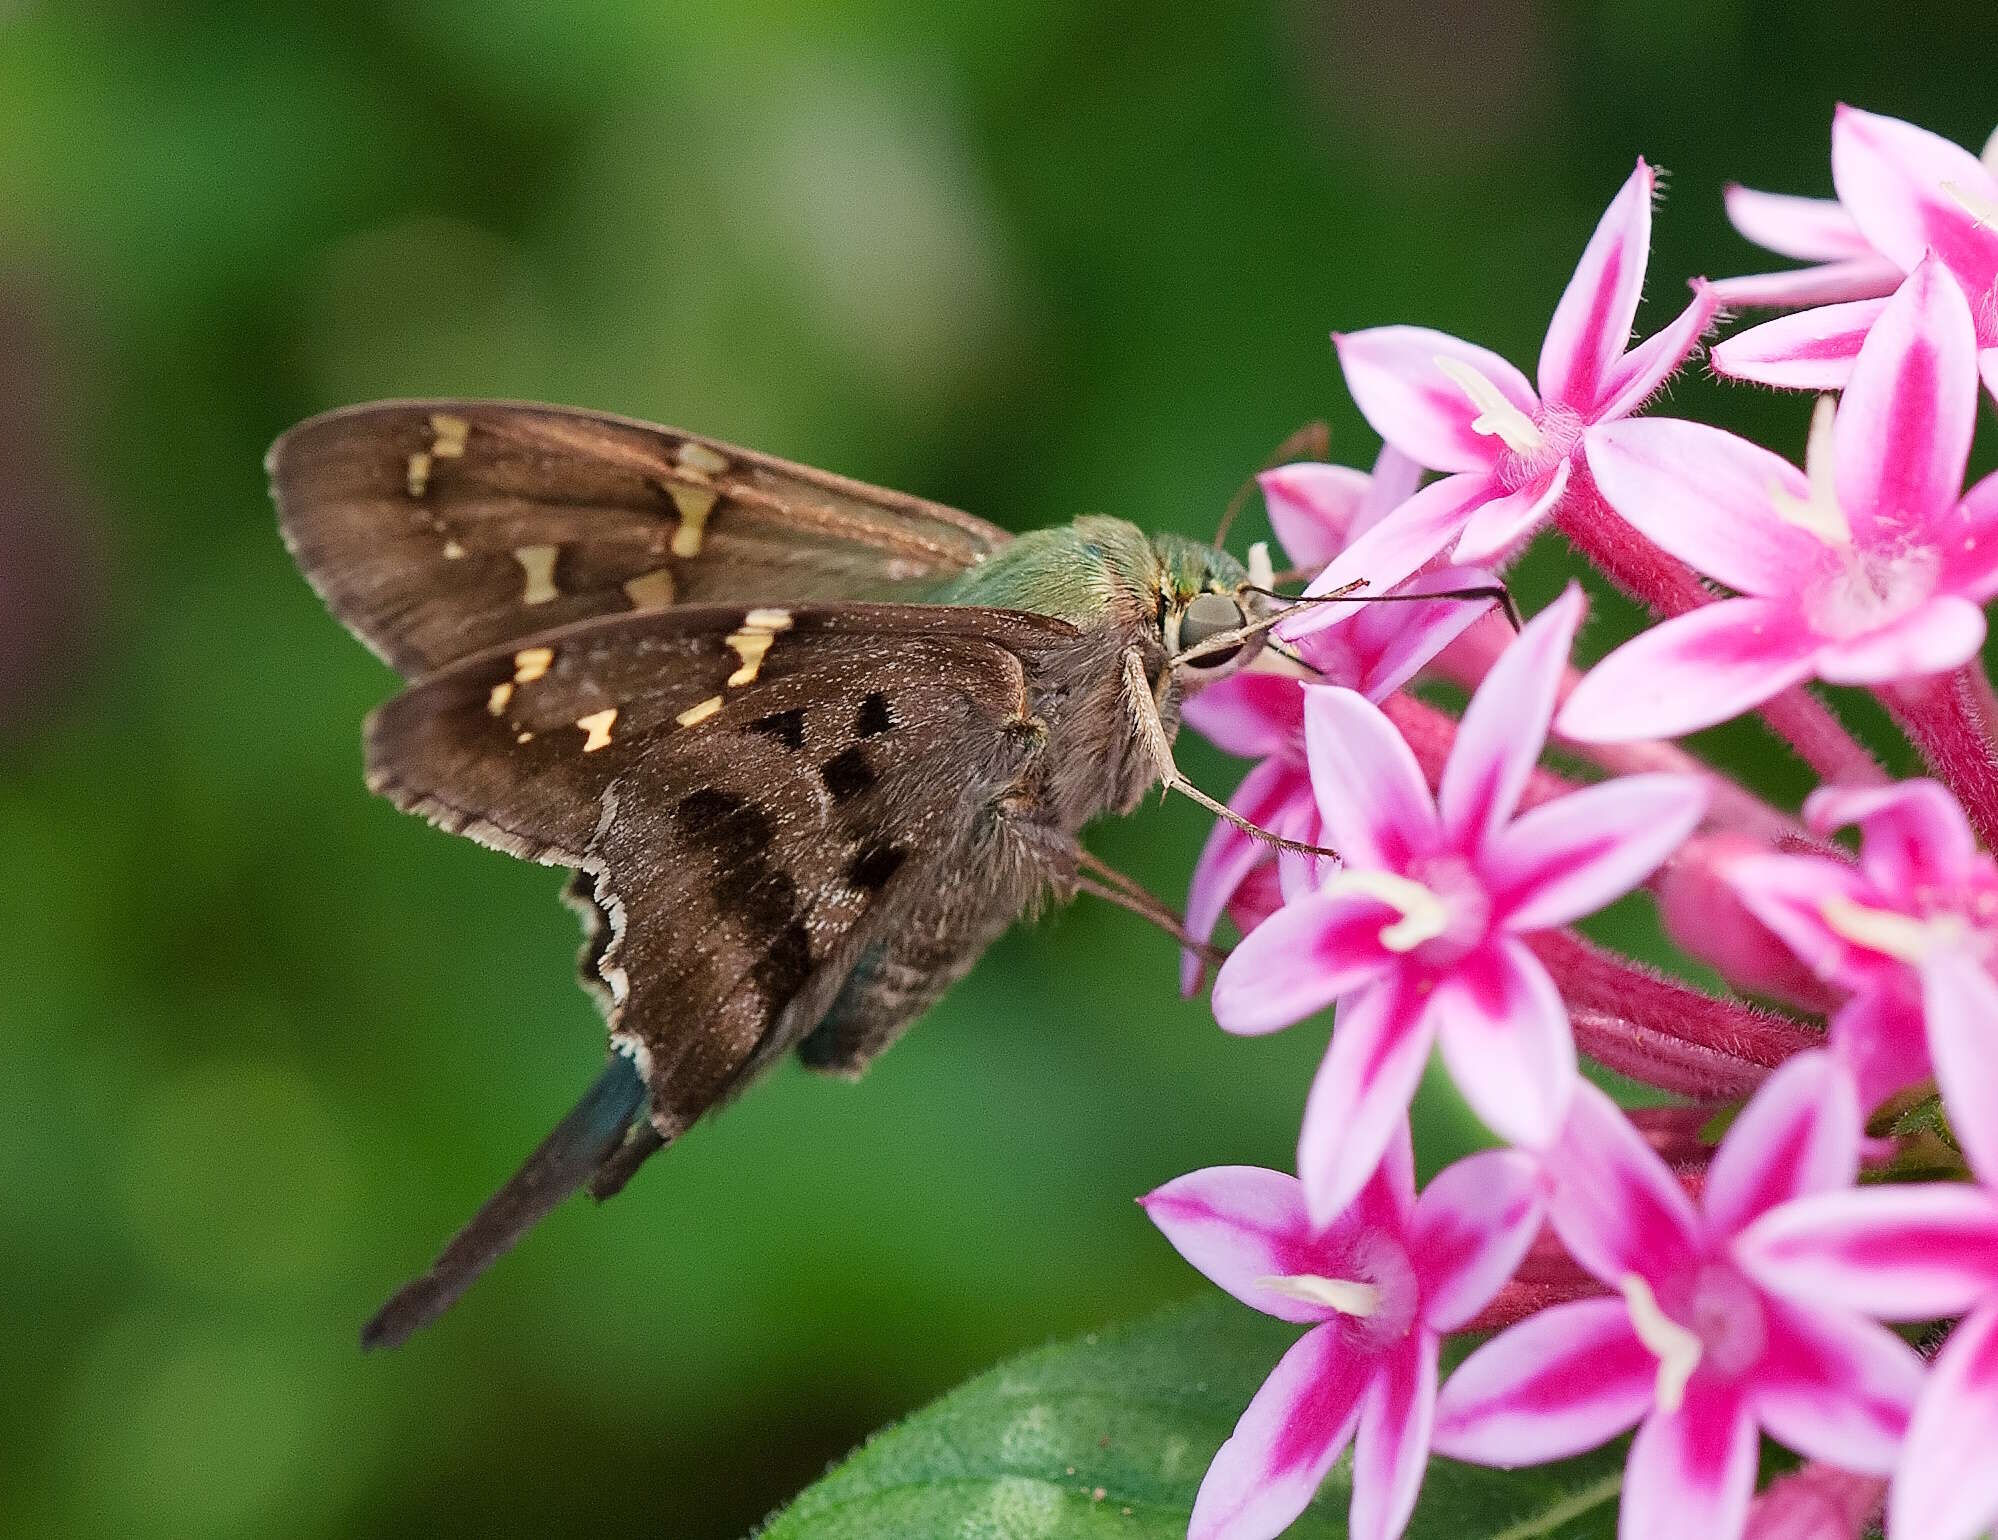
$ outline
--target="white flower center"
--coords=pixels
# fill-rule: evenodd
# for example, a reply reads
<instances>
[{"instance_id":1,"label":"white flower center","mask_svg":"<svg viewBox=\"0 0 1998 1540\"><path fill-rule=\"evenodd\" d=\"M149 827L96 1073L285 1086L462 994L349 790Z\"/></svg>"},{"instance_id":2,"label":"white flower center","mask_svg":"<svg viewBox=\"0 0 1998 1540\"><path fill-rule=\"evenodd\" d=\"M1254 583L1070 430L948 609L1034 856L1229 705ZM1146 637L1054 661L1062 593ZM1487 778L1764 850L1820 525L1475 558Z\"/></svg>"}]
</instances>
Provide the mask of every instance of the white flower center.
<instances>
[{"instance_id":1,"label":"white flower center","mask_svg":"<svg viewBox=\"0 0 1998 1540\"><path fill-rule=\"evenodd\" d=\"M1664 1313L1647 1281L1634 1273L1625 1275L1620 1284L1636 1337L1659 1360L1655 1395L1658 1409L1669 1414L1678 1410L1683 1403L1685 1390L1703 1355L1704 1345L1700 1336Z\"/></svg>"},{"instance_id":2,"label":"white flower center","mask_svg":"<svg viewBox=\"0 0 1998 1540\"><path fill-rule=\"evenodd\" d=\"M1289 1298L1320 1306L1347 1316L1363 1319L1373 1316L1380 1307L1381 1291L1377 1286L1351 1280L1331 1278L1313 1274L1267 1276L1256 1280L1258 1287Z\"/></svg>"},{"instance_id":3,"label":"white flower center","mask_svg":"<svg viewBox=\"0 0 1998 1540\"><path fill-rule=\"evenodd\" d=\"M1952 913L1916 916L1875 908L1835 894L1819 902L1820 913L1826 925L1843 939L1916 967L1937 951L1962 945L1970 937L1970 927L1962 916Z\"/></svg>"},{"instance_id":4,"label":"white flower center","mask_svg":"<svg viewBox=\"0 0 1998 1540\"><path fill-rule=\"evenodd\" d=\"M1843 640L1877 631L1921 606L1934 595L1941 576L1941 557L1934 547L1921 542L1882 548L1846 547L1838 560L1805 586L1805 609L1814 632L1829 640Z\"/></svg>"},{"instance_id":5,"label":"white flower center","mask_svg":"<svg viewBox=\"0 0 1998 1540\"><path fill-rule=\"evenodd\" d=\"M1466 361L1438 354L1432 361L1464 394L1479 413L1471 425L1476 433L1498 437L1513 453L1525 455L1540 450L1545 441L1539 427L1531 416L1509 400L1495 383Z\"/></svg>"},{"instance_id":6,"label":"white flower center","mask_svg":"<svg viewBox=\"0 0 1998 1540\"><path fill-rule=\"evenodd\" d=\"M1998 229L1998 204L1977 196L1954 181L1946 181L1940 184L1942 192L1969 214L1977 225L1990 229ZM1998 135L1994 135L1994 142L1998 142Z\"/></svg>"},{"instance_id":7,"label":"white flower center","mask_svg":"<svg viewBox=\"0 0 1998 1540\"><path fill-rule=\"evenodd\" d=\"M1779 484L1770 485L1770 498L1776 514L1786 522L1806 530L1828 546L1850 546L1852 537L1849 523L1836 498L1833 477L1832 430L1836 412L1834 397L1819 396L1813 415L1806 451L1807 497L1800 499Z\"/></svg>"},{"instance_id":8,"label":"white flower center","mask_svg":"<svg viewBox=\"0 0 1998 1540\"><path fill-rule=\"evenodd\" d=\"M1405 1338L1419 1314L1420 1290L1414 1266L1396 1236L1378 1229L1355 1233L1344 1254L1326 1274L1302 1273L1258 1278L1257 1286L1328 1311L1343 1320L1350 1340L1364 1351L1379 1351Z\"/></svg>"},{"instance_id":9,"label":"white flower center","mask_svg":"<svg viewBox=\"0 0 1998 1540\"><path fill-rule=\"evenodd\" d=\"M1445 934L1450 928L1451 912L1440 895L1420 882L1395 873L1369 869L1339 869L1324 882L1322 891L1334 895L1352 894L1374 899L1397 911L1401 917L1381 929L1378 940L1391 952L1406 953Z\"/></svg>"}]
</instances>

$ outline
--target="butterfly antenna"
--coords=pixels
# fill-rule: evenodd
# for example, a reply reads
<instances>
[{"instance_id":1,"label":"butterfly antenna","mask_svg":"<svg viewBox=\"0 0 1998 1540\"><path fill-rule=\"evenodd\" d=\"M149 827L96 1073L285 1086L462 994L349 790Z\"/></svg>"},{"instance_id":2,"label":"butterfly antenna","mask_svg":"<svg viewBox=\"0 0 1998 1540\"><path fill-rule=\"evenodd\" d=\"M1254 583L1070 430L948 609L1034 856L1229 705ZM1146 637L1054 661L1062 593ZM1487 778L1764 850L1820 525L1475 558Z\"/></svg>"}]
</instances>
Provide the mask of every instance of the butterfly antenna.
<instances>
[{"instance_id":1,"label":"butterfly antenna","mask_svg":"<svg viewBox=\"0 0 1998 1540\"><path fill-rule=\"evenodd\" d=\"M1315 420L1305 424L1282 442L1265 460L1258 475L1279 465L1299 460L1323 461L1330 452L1330 427L1324 420ZM1224 550L1226 537L1232 524L1257 488L1257 475L1252 475L1244 481L1231 498L1222 516L1212 542L1212 549Z\"/></svg>"},{"instance_id":2,"label":"butterfly antenna","mask_svg":"<svg viewBox=\"0 0 1998 1540\"><path fill-rule=\"evenodd\" d=\"M471 1221L453 1237L428 1271L399 1290L361 1330L362 1349L398 1346L414 1332L439 1317L529 1229L591 1179L599 1166L625 1143L628 1129L643 1111L647 1099L644 1084L631 1058L617 1053L584 1096L539 1145L513 1177L483 1204Z\"/></svg>"}]
</instances>

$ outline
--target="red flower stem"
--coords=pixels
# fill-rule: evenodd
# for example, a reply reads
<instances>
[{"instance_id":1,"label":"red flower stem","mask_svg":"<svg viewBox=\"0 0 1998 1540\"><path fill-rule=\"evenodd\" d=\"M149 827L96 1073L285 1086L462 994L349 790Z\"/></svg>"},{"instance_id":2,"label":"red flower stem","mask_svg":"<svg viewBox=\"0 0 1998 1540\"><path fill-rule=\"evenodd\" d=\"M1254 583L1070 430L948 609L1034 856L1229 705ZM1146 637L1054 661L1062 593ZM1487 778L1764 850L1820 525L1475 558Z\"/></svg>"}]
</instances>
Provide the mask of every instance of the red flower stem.
<instances>
[{"instance_id":1,"label":"red flower stem","mask_svg":"<svg viewBox=\"0 0 1998 1540\"><path fill-rule=\"evenodd\" d=\"M1574 546L1622 591L1668 619L1712 602L1714 597L1696 571L1644 539L1613 513L1580 467L1557 516L1557 523ZM1759 709L1764 722L1826 781L1853 784L1881 783L1886 778L1868 750L1852 737L1829 707L1801 685L1779 694Z\"/></svg>"},{"instance_id":2,"label":"red flower stem","mask_svg":"<svg viewBox=\"0 0 1998 1540\"><path fill-rule=\"evenodd\" d=\"M1484 1309L1458 1330L1463 1333L1488 1333L1502 1329L1550 1307L1585 1298L1601 1296L1610 1292L1602 1283L1577 1268L1575 1281L1560 1283L1531 1282L1515 1278L1507 1283Z\"/></svg>"},{"instance_id":3,"label":"red flower stem","mask_svg":"<svg viewBox=\"0 0 1998 1540\"><path fill-rule=\"evenodd\" d=\"M1703 1138L1703 1133L1720 1109L1711 1103L1626 1109L1626 1115L1660 1157L1683 1174L1703 1168L1711 1159L1716 1145Z\"/></svg>"},{"instance_id":4,"label":"red flower stem","mask_svg":"<svg viewBox=\"0 0 1998 1540\"><path fill-rule=\"evenodd\" d=\"M1577 1046L1606 1066L1656 1087L1697 1099L1729 1100L1751 1093L1771 1069L1795 1053L1824 1043L1821 1034L1777 1013L1736 1001L1717 998L1679 983L1567 931L1547 931L1525 938L1568 1000Z\"/></svg>"},{"instance_id":5,"label":"red flower stem","mask_svg":"<svg viewBox=\"0 0 1998 1540\"><path fill-rule=\"evenodd\" d=\"M1889 688L1881 694L1933 773L1958 799L1986 849L1998 849L1998 767L1981 700L1981 692L1990 689L1975 663L1950 674Z\"/></svg>"}]
</instances>

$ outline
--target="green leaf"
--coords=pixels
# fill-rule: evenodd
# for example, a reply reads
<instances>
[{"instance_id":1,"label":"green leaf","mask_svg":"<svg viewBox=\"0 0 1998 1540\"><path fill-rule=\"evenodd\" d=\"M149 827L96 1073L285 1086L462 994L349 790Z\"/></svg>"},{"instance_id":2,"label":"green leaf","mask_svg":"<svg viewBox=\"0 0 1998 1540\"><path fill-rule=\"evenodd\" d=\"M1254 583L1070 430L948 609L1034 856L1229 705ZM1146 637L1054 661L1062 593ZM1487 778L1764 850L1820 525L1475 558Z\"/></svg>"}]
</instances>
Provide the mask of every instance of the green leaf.
<instances>
[{"instance_id":1,"label":"green leaf","mask_svg":"<svg viewBox=\"0 0 1998 1540\"><path fill-rule=\"evenodd\" d=\"M764 1540L1180 1540L1207 1464L1270 1369L1297 1334L1297 1328L1256 1315L1229 1299L1207 1298L1126 1327L1041 1349L988 1372L872 1439L770 1522ZM1433 1459L1409 1540L1596 1540L1613 1535L1623 1447L1618 1445L1571 1462L1506 1473ZM1287 1533L1291 1540L1328 1540L1345 1536L1351 1465L1342 1459L1308 1512Z\"/></svg>"}]
</instances>

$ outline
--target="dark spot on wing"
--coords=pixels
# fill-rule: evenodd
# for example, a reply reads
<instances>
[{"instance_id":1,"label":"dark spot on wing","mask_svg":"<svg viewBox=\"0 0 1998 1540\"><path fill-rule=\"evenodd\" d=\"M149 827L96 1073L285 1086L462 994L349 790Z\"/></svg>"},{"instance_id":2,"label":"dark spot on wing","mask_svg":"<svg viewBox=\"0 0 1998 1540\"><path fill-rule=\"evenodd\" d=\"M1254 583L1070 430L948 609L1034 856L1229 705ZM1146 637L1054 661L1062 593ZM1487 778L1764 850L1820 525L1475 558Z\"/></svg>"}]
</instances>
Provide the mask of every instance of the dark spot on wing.
<instances>
[{"instance_id":1,"label":"dark spot on wing","mask_svg":"<svg viewBox=\"0 0 1998 1540\"><path fill-rule=\"evenodd\" d=\"M772 738L794 751L803 749L804 743L804 708L794 708L757 718L748 724L749 730Z\"/></svg>"},{"instance_id":2,"label":"dark spot on wing","mask_svg":"<svg viewBox=\"0 0 1998 1540\"><path fill-rule=\"evenodd\" d=\"M765 814L740 797L710 787L687 794L674 808L674 820L680 832L690 844L707 849L723 871L739 866L761 869L774 832Z\"/></svg>"},{"instance_id":3,"label":"dark spot on wing","mask_svg":"<svg viewBox=\"0 0 1998 1540\"><path fill-rule=\"evenodd\" d=\"M857 709L854 724L854 732L857 737L864 738L884 734L895 726L886 695L878 690L868 694L860 703Z\"/></svg>"},{"instance_id":4,"label":"dark spot on wing","mask_svg":"<svg viewBox=\"0 0 1998 1540\"><path fill-rule=\"evenodd\" d=\"M795 881L783 871L772 869L761 861L722 866L712 888L717 909L757 937L774 937L797 916L798 896Z\"/></svg>"},{"instance_id":5,"label":"dark spot on wing","mask_svg":"<svg viewBox=\"0 0 1998 1540\"><path fill-rule=\"evenodd\" d=\"M774 939L768 949L751 971L751 981L773 1011L793 998L808 980L813 967L809 934L802 920L794 920Z\"/></svg>"},{"instance_id":6,"label":"dark spot on wing","mask_svg":"<svg viewBox=\"0 0 1998 1540\"><path fill-rule=\"evenodd\" d=\"M902 847L880 844L869 844L858 852L851 863L846 874L849 885L860 890L876 892L883 888L905 860L907 853Z\"/></svg>"},{"instance_id":7,"label":"dark spot on wing","mask_svg":"<svg viewBox=\"0 0 1998 1540\"><path fill-rule=\"evenodd\" d=\"M865 792L874 784L875 774L862 750L855 747L847 749L821 766L821 777L836 802L845 802Z\"/></svg>"}]
</instances>

